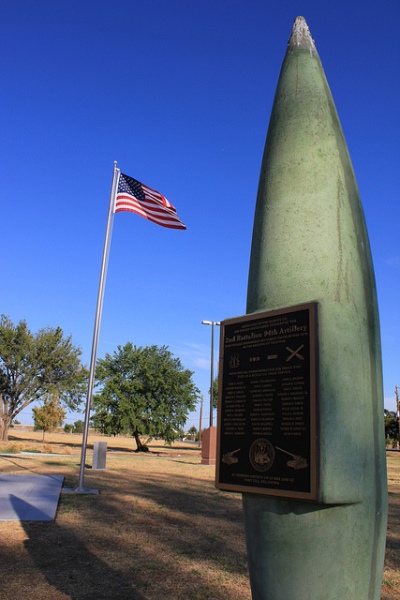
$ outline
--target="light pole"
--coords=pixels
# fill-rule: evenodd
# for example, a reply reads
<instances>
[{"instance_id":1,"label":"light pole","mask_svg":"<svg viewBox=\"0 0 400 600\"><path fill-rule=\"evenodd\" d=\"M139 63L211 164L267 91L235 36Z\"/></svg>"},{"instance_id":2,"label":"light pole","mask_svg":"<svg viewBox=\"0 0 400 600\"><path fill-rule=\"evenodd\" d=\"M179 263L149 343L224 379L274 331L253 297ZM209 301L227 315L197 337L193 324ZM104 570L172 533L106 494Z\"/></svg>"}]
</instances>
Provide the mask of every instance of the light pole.
<instances>
[{"instance_id":1,"label":"light pole","mask_svg":"<svg viewBox=\"0 0 400 600\"><path fill-rule=\"evenodd\" d=\"M213 391L214 369L214 326L219 326L221 322L217 322L204 320L202 322L203 325L211 325L211 371L210 394L210 427L214 426L213 425Z\"/></svg>"}]
</instances>

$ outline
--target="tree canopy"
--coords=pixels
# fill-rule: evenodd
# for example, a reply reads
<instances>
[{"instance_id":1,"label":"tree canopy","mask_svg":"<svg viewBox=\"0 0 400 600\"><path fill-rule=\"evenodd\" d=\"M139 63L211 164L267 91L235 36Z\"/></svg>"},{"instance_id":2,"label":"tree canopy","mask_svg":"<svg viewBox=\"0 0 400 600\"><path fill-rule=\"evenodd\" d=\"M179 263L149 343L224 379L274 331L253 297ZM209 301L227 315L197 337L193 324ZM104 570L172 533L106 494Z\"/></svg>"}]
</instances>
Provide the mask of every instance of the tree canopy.
<instances>
[{"instance_id":1,"label":"tree canopy","mask_svg":"<svg viewBox=\"0 0 400 600\"><path fill-rule=\"evenodd\" d=\"M70 408L75 409L83 399L87 384L87 371L82 365L80 361L81 350L73 345L71 337L65 337L60 327L54 328L48 327L41 329L35 334L30 331L26 322L22 320L16 325L7 317L2 315L0 321L0 440L7 440L9 427L12 421L22 410L35 401L42 400L48 396L57 393L59 400Z\"/></svg>"},{"instance_id":2,"label":"tree canopy","mask_svg":"<svg viewBox=\"0 0 400 600\"><path fill-rule=\"evenodd\" d=\"M62 425L66 414L65 410L59 400L58 395L55 391L52 396L48 395L44 400L43 406L33 408L34 426L35 430L42 430L43 434L42 441L44 441L46 431L52 431L56 430L58 426Z\"/></svg>"},{"instance_id":3,"label":"tree canopy","mask_svg":"<svg viewBox=\"0 0 400 600\"><path fill-rule=\"evenodd\" d=\"M139 436L160 437L167 443L171 443L182 434L189 412L195 408L199 391L192 380L193 373L183 367L180 360L174 357L167 347L148 346L144 347L137 347L128 342L125 346L118 346L113 355L108 355L98 361L96 371L96 381L101 387L99 393L95 394L93 403L95 412L93 418L93 422L96 428L107 434L129 433L135 437L138 451L144 449Z\"/></svg>"},{"instance_id":4,"label":"tree canopy","mask_svg":"<svg viewBox=\"0 0 400 600\"><path fill-rule=\"evenodd\" d=\"M397 417L396 412L387 410L385 408L384 412L385 436L397 440L399 436L399 421Z\"/></svg>"}]
</instances>

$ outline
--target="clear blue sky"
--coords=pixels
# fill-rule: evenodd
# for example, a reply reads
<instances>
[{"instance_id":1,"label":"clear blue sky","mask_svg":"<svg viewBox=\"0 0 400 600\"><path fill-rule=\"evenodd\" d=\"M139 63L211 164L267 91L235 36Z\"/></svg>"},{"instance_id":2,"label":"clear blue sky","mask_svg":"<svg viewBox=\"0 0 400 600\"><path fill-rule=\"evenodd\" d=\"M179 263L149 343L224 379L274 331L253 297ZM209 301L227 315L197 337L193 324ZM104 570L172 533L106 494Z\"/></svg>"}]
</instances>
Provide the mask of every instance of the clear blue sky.
<instances>
[{"instance_id":1,"label":"clear blue sky","mask_svg":"<svg viewBox=\"0 0 400 600\"><path fill-rule=\"evenodd\" d=\"M201 320L221 320L245 313L250 246L260 165L276 84L295 16L305 16L326 72L352 158L369 229L379 297L383 353L385 407L394 409L394 385L400 382L398 350L400 336L399 153L400 41L398 30L400 3L396 0L359 0L267 2L263 0L129 0L101 1L14 0L3 4L0 25L1 74L1 121L2 285L0 311L16 322L24 317L33 331L45 326L60 326L82 348L84 361L89 364L99 275L114 159L123 172L162 192L175 206L188 231L168 230L126 212L115 217L98 357L129 341L137 345L166 345L194 374L194 380L205 397L204 427L208 424L208 395L210 375L210 327L201 325ZM199 426L198 415L193 414L187 426ZM30 408L20 421L31 421Z\"/></svg>"}]
</instances>

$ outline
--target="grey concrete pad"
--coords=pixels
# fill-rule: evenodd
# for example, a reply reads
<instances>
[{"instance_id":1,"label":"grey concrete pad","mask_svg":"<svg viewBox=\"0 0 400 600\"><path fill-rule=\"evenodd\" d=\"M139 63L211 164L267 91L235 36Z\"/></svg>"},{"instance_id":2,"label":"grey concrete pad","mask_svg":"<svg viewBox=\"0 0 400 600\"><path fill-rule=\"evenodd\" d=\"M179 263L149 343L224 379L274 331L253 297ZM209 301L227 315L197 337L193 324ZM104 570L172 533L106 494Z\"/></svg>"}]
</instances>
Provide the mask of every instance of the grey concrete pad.
<instances>
[{"instance_id":1,"label":"grey concrete pad","mask_svg":"<svg viewBox=\"0 0 400 600\"><path fill-rule=\"evenodd\" d=\"M7 474L0 474L0 521L52 521L55 517L64 476L58 475Z\"/></svg>"}]
</instances>

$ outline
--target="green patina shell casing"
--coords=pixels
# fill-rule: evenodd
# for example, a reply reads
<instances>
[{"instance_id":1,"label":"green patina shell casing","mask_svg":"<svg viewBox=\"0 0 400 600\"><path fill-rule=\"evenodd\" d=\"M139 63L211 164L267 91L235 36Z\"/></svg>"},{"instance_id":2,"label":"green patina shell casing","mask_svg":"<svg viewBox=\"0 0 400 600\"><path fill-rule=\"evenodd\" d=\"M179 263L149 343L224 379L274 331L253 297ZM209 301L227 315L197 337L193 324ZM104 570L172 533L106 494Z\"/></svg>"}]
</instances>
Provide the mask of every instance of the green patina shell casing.
<instances>
[{"instance_id":1,"label":"green patina shell casing","mask_svg":"<svg viewBox=\"0 0 400 600\"><path fill-rule=\"evenodd\" d=\"M318 302L318 333L319 471L319 499L317 503L245 493L243 497L250 576L253 600L379 600L381 590L387 519L387 491L379 321L374 274L367 231L357 185L335 105L316 49L305 20L299 16L295 21L280 75L268 130L261 170L254 225L248 286L247 313L280 308L312 301Z\"/></svg>"}]
</instances>

